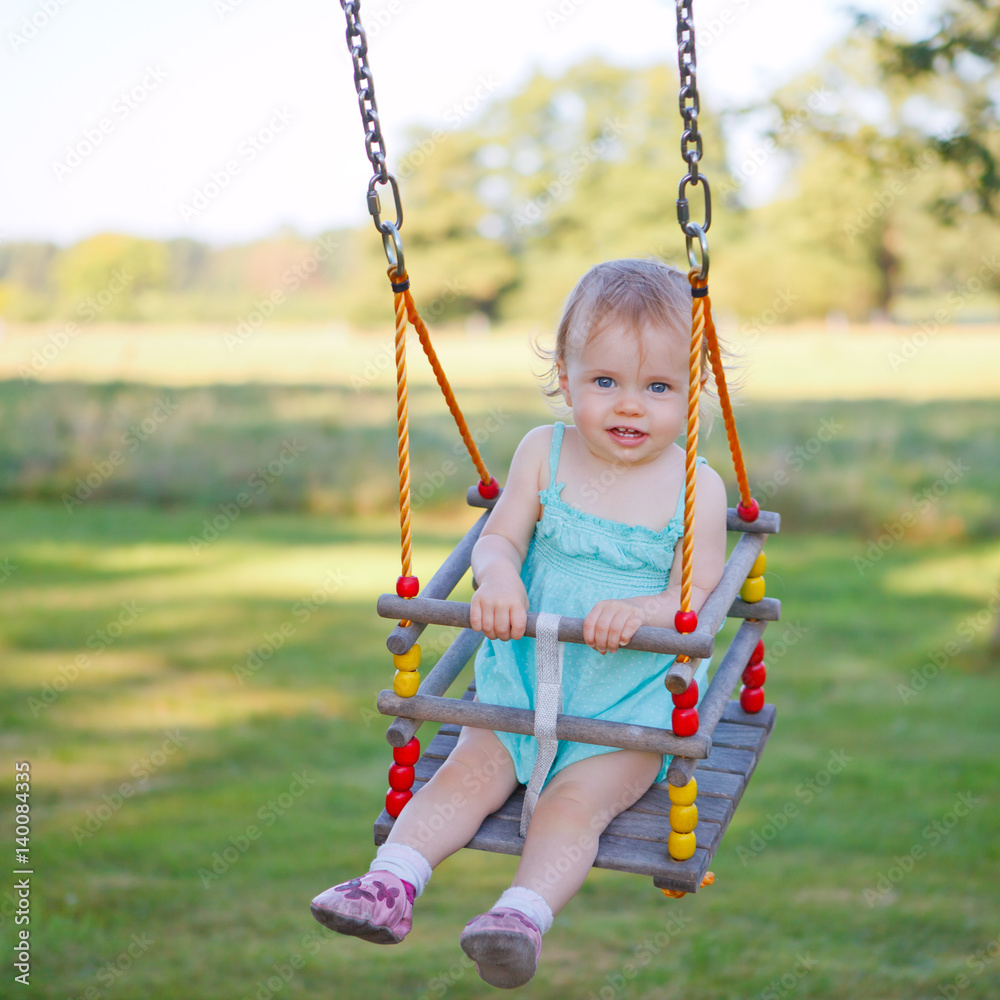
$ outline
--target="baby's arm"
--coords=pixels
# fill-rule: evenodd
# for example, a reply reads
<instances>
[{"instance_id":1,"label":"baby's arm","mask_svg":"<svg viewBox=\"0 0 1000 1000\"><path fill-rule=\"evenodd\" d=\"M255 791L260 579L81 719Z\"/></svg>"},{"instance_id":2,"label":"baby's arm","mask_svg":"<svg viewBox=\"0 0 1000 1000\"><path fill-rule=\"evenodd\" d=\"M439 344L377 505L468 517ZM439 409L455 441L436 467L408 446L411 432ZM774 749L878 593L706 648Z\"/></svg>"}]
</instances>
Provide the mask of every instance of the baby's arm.
<instances>
[{"instance_id":1,"label":"baby's arm","mask_svg":"<svg viewBox=\"0 0 1000 1000\"><path fill-rule=\"evenodd\" d=\"M640 626L673 627L675 612L680 609L682 541L678 541L667 589L663 593L624 600L598 601L584 620L583 633L585 642L603 654L627 644ZM700 465L697 472L691 608L698 612L721 578L725 566L727 502L725 488L720 476L707 465Z\"/></svg>"},{"instance_id":2,"label":"baby's arm","mask_svg":"<svg viewBox=\"0 0 1000 1000\"><path fill-rule=\"evenodd\" d=\"M473 595L470 608L471 627L482 632L490 639L518 639L523 637L527 619L528 599L520 574L530 541L541 512L541 504L538 496L542 470L551 441L552 427L540 427L529 432L521 442L512 460L505 488L472 552L472 568L478 587Z\"/></svg>"}]
</instances>

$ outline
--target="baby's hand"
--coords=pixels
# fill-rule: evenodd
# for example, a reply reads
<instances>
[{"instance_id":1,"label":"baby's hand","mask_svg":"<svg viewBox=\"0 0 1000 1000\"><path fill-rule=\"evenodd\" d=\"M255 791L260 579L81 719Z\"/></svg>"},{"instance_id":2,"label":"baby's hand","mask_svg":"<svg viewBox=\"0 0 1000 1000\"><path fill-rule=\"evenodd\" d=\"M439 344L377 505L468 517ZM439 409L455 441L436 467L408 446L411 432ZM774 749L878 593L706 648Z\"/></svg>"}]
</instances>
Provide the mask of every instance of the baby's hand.
<instances>
[{"instance_id":1,"label":"baby's hand","mask_svg":"<svg viewBox=\"0 0 1000 1000\"><path fill-rule=\"evenodd\" d=\"M648 614L638 602L623 600L605 600L597 603L584 620L583 629L584 642L603 654L613 652L630 641L638 628L648 622Z\"/></svg>"},{"instance_id":2,"label":"baby's hand","mask_svg":"<svg viewBox=\"0 0 1000 1000\"><path fill-rule=\"evenodd\" d=\"M487 638L505 640L523 638L525 631L529 604L525 588L518 575L510 578L494 575L482 582L474 593L470 605L470 624L473 629L483 632Z\"/></svg>"}]
</instances>

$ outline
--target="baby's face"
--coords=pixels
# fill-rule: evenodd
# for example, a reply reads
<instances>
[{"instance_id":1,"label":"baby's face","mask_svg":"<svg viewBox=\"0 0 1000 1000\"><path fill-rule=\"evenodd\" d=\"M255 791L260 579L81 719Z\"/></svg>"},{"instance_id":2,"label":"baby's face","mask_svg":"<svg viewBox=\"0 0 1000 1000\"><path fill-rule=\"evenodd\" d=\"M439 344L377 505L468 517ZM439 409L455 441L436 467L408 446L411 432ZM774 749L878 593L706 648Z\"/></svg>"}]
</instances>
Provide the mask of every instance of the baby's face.
<instances>
[{"instance_id":1,"label":"baby's face","mask_svg":"<svg viewBox=\"0 0 1000 1000\"><path fill-rule=\"evenodd\" d=\"M675 331L657 326L647 326L639 333L620 323L612 322L592 336L580 350L568 353L560 367L560 386L573 413L574 424L594 455L606 461L640 464L655 460L684 432L686 424L688 381L688 343Z\"/></svg>"}]
</instances>

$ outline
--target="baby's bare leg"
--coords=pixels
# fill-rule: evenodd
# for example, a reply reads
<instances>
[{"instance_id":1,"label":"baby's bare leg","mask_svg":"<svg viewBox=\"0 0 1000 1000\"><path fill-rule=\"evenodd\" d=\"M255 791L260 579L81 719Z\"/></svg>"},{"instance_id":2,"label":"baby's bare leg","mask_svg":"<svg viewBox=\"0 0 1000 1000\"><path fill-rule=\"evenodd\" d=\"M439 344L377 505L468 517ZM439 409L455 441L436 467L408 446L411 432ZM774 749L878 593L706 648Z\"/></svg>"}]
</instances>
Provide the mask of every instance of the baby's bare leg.
<instances>
[{"instance_id":1,"label":"baby's bare leg","mask_svg":"<svg viewBox=\"0 0 1000 1000\"><path fill-rule=\"evenodd\" d=\"M407 804L398 817L387 839L387 843L405 844L419 851L433 867L462 847L474 836L484 818L501 807L518 784L510 755L493 731L466 727L452 752L433 777Z\"/></svg>"},{"instance_id":2,"label":"baby's bare leg","mask_svg":"<svg viewBox=\"0 0 1000 1000\"><path fill-rule=\"evenodd\" d=\"M596 857L599 837L610 821L640 798L655 778L662 763L662 755L642 751L620 750L590 757L567 766L556 774L542 792L534 810L513 884L534 890L543 897L554 915L561 910L581 886Z\"/></svg>"}]
</instances>

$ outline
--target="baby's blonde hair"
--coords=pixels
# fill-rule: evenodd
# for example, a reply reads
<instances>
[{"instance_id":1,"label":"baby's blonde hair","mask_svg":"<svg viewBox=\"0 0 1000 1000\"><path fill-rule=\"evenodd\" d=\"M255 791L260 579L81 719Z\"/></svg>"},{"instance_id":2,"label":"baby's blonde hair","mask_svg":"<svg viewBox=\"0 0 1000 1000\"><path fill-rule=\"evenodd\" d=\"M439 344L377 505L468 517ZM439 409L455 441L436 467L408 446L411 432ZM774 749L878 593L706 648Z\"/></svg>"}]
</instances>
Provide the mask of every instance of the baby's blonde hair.
<instances>
[{"instance_id":1,"label":"baby's blonde hair","mask_svg":"<svg viewBox=\"0 0 1000 1000\"><path fill-rule=\"evenodd\" d=\"M543 392L552 398L559 395L559 366L570 352L577 353L610 322L620 322L638 333L650 326L668 330L687 341L690 336L691 310L691 289L686 273L655 259L624 258L599 264L591 268L580 280L567 298L557 330L555 347L551 349L536 347L538 354L550 363L550 368L543 376Z\"/></svg>"}]
</instances>

